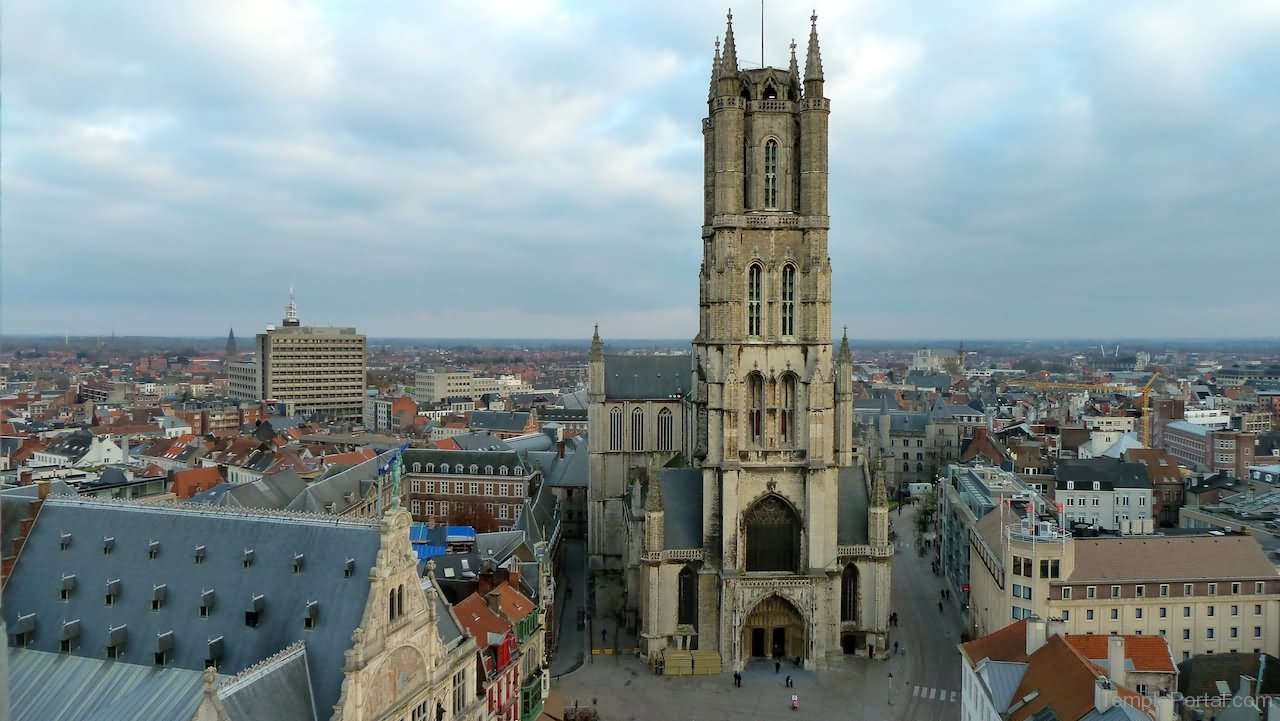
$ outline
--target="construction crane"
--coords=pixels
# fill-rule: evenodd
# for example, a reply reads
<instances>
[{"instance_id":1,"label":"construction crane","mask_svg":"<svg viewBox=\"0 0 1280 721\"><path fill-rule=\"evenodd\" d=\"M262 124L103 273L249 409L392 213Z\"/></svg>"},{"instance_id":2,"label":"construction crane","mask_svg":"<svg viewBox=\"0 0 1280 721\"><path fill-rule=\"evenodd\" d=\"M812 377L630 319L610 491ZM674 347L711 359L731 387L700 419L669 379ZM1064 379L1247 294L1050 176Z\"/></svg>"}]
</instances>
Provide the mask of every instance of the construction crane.
<instances>
[{"instance_id":1,"label":"construction crane","mask_svg":"<svg viewBox=\"0 0 1280 721\"><path fill-rule=\"evenodd\" d=\"M1152 419L1150 409L1150 390L1161 374L1157 371L1152 376L1140 390L1141 398L1141 436L1140 440L1143 446L1151 449L1152 433Z\"/></svg>"},{"instance_id":2,"label":"construction crane","mask_svg":"<svg viewBox=\"0 0 1280 721\"><path fill-rule=\"evenodd\" d=\"M1008 380L1009 386L1015 386L1050 391L1056 390L1063 391L1084 391L1102 393L1111 393L1117 390L1115 384L1099 384L1041 381L1022 379Z\"/></svg>"}]
</instances>

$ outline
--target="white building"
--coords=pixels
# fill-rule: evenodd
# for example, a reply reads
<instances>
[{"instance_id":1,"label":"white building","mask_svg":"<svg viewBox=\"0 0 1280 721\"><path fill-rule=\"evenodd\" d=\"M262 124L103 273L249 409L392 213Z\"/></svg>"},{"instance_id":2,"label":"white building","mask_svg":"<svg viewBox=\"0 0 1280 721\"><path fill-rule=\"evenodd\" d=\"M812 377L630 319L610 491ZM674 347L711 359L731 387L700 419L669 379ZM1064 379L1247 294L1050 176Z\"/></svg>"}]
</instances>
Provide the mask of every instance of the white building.
<instances>
[{"instance_id":1,"label":"white building","mask_svg":"<svg viewBox=\"0 0 1280 721\"><path fill-rule=\"evenodd\" d=\"M1066 522L1086 523L1104 529L1123 532L1143 532L1153 520L1153 492L1151 482L1143 465L1138 463L1127 463L1114 458L1101 457L1089 459L1060 460L1056 474L1055 499L1062 508Z\"/></svg>"}]
</instances>

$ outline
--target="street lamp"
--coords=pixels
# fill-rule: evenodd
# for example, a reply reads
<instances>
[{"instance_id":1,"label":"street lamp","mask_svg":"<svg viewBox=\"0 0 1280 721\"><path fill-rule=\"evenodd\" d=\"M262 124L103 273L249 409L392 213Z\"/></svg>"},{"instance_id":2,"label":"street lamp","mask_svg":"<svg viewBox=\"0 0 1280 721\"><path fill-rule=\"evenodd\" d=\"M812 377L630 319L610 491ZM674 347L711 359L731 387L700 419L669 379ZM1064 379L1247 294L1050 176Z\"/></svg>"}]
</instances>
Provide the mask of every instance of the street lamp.
<instances>
[{"instance_id":1,"label":"street lamp","mask_svg":"<svg viewBox=\"0 0 1280 721\"><path fill-rule=\"evenodd\" d=\"M893 705L892 701L893 683L893 676L892 672L888 672L888 694L888 705L891 706Z\"/></svg>"}]
</instances>

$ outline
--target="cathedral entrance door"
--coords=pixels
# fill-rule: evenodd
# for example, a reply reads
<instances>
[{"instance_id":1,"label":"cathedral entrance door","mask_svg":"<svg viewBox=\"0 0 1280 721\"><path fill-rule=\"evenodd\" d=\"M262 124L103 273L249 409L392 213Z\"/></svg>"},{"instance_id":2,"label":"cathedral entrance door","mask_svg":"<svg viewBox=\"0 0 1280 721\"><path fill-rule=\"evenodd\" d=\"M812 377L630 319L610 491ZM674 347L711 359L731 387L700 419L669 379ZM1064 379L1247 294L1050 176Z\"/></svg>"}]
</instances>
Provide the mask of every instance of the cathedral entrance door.
<instances>
[{"instance_id":1,"label":"cathedral entrance door","mask_svg":"<svg viewBox=\"0 0 1280 721\"><path fill-rule=\"evenodd\" d=\"M777 595L771 595L758 602L754 608L747 616L741 628L741 647L749 650L752 657L780 657L793 658L806 656L806 622L796 607L789 601Z\"/></svg>"}]
</instances>

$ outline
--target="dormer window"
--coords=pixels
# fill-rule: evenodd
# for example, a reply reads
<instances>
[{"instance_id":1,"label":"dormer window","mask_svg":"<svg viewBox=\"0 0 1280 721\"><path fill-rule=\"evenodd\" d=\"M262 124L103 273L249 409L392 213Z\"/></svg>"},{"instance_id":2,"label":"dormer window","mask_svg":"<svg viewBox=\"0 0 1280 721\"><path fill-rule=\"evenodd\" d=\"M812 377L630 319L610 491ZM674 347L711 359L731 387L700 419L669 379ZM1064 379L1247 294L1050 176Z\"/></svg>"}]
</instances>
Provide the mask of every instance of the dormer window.
<instances>
[{"instance_id":1,"label":"dormer window","mask_svg":"<svg viewBox=\"0 0 1280 721\"><path fill-rule=\"evenodd\" d=\"M213 589L209 589L202 591L199 609L199 617L204 618L209 617L214 607L215 597L215 593Z\"/></svg>"},{"instance_id":2,"label":"dormer window","mask_svg":"<svg viewBox=\"0 0 1280 721\"><path fill-rule=\"evenodd\" d=\"M109 628L107 646L107 659L118 659L123 657L127 635L127 625L121 625L115 627Z\"/></svg>"},{"instance_id":3,"label":"dormer window","mask_svg":"<svg viewBox=\"0 0 1280 721\"><path fill-rule=\"evenodd\" d=\"M15 638L14 647L23 648L29 645L34 639L36 628L36 613L32 613L24 615L20 615L12 630Z\"/></svg>"},{"instance_id":4,"label":"dormer window","mask_svg":"<svg viewBox=\"0 0 1280 721\"><path fill-rule=\"evenodd\" d=\"M60 643L60 652L65 653L69 653L78 646L80 626L79 619L63 622Z\"/></svg>"},{"instance_id":5,"label":"dormer window","mask_svg":"<svg viewBox=\"0 0 1280 721\"><path fill-rule=\"evenodd\" d=\"M167 596L167 584L160 584L153 587L153 594L151 602L151 611L159 611L163 606Z\"/></svg>"},{"instance_id":6,"label":"dormer window","mask_svg":"<svg viewBox=\"0 0 1280 721\"><path fill-rule=\"evenodd\" d=\"M265 609L265 597L261 594L253 594L245 612L245 625L251 627L257 626Z\"/></svg>"},{"instance_id":7,"label":"dormer window","mask_svg":"<svg viewBox=\"0 0 1280 721\"><path fill-rule=\"evenodd\" d=\"M61 587L59 591L59 597L61 601L68 601L76 586L76 574L64 574L62 577Z\"/></svg>"},{"instance_id":8,"label":"dormer window","mask_svg":"<svg viewBox=\"0 0 1280 721\"><path fill-rule=\"evenodd\" d=\"M60 536L59 546L61 550L66 550L70 547L72 540L72 534L69 532L63 532Z\"/></svg>"},{"instance_id":9,"label":"dormer window","mask_svg":"<svg viewBox=\"0 0 1280 721\"><path fill-rule=\"evenodd\" d=\"M244 549L242 556L242 567L247 569L253 565L255 557L255 553L254 549Z\"/></svg>"},{"instance_id":10,"label":"dormer window","mask_svg":"<svg viewBox=\"0 0 1280 721\"><path fill-rule=\"evenodd\" d=\"M350 578L354 575L355 565L355 561L352 557L345 560L344 568L344 572L343 574L345 578Z\"/></svg>"},{"instance_id":11,"label":"dormer window","mask_svg":"<svg viewBox=\"0 0 1280 721\"><path fill-rule=\"evenodd\" d=\"M318 601L313 601L307 602L304 612L304 629L308 630L313 629L318 621Z\"/></svg>"},{"instance_id":12,"label":"dormer window","mask_svg":"<svg viewBox=\"0 0 1280 721\"><path fill-rule=\"evenodd\" d=\"M172 653L174 638L174 632L171 630L166 632L157 634L156 644L154 652L154 664L157 666L166 666Z\"/></svg>"},{"instance_id":13,"label":"dormer window","mask_svg":"<svg viewBox=\"0 0 1280 721\"><path fill-rule=\"evenodd\" d=\"M224 642L222 635L208 641L207 646L206 656L204 664L206 668L213 668L216 672L223 656Z\"/></svg>"},{"instance_id":14,"label":"dormer window","mask_svg":"<svg viewBox=\"0 0 1280 721\"><path fill-rule=\"evenodd\" d=\"M109 607L113 607L118 599L121 589L121 581L118 579L112 579L107 582L105 589L105 606Z\"/></svg>"}]
</instances>

